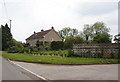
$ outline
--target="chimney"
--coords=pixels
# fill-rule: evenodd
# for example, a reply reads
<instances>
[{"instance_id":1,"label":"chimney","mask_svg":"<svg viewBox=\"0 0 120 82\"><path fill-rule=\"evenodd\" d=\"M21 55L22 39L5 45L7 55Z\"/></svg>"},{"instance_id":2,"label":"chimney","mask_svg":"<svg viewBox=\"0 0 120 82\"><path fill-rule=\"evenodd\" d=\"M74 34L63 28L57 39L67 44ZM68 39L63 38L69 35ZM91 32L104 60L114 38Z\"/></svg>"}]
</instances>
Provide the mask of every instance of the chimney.
<instances>
[{"instance_id":1,"label":"chimney","mask_svg":"<svg viewBox=\"0 0 120 82\"><path fill-rule=\"evenodd\" d=\"M45 30L41 29L41 33L42 32Z\"/></svg>"},{"instance_id":2,"label":"chimney","mask_svg":"<svg viewBox=\"0 0 120 82\"><path fill-rule=\"evenodd\" d=\"M54 29L53 25L51 28L52 29Z\"/></svg>"},{"instance_id":3,"label":"chimney","mask_svg":"<svg viewBox=\"0 0 120 82\"><path fill-rule=\"evenodd\" d=\"M34 30L34 35L36 33Z\"/></svg>"}]
</instances>

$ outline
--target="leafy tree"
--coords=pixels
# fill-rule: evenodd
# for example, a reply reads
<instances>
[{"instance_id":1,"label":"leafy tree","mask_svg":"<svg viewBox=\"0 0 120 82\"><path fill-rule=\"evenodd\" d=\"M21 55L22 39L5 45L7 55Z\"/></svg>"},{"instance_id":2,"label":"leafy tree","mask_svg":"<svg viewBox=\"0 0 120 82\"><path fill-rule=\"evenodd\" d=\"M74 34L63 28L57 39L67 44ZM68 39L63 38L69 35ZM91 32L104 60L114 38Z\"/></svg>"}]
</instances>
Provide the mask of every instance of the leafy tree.
<instances>
[{"instance_id":1,"label":"leafy tree","mask_svg":"<svg viewBox=\"0 0 120 82\"><path fill-rule=\"evenodd\" d=\"M2 33L2 50L5 50L9 47L8 42L9 41L13 40L12 39L12 35L10 31L10 29L7 24L5 26L1 25Z\"/></svg>"},{"instance_id":2,"label":"leafy tree","mask_svg":"<svg viewBox=\"0 0 120 82\"><path fill-rule=\"evenodd\" d=\"M64 47L66 49L72 49L74 42L74 37L67 37L65 38Z\"/></svg>"},{"instance_id":3,"label":"leafy tree","mask_svg":"<svg viewBox=\"0 0 120 82\"><path fill-rule=\"evenodd\" d=\"M81 37L75 37L74 40L74 44L77 44L84 43L85 40Z\"/></svg>"},{"instance_id":4,"label":"leafy tree","mask_svg":"<svg viewBox=\"0 0 120 82\"><path fill-rule=\"evenodd\" d=\"M70 35L70 30L72 30L68 27L69 28L64 28L58 32L60 36L62 36L64 38Z\"/></svg>"},{"instance_id":5,"label":"leafy tree","mask_svg":"<svg viewBox=\"0 0 120 82\"><path fill-rule=\"evenodd\" d=\"M58 31L58 33L63 39L70 36L74 37L78 35L78 30L74 28L73 29L69 27L65 27L67 28L63 28L62 30Z\"/></svg>"},{"instance_id":6,"label":"leafy tree","mask_svg":"<svg viewBox=\"0 0 120 82\"><path fill-rule=\"evenodd\" d=\"M93 37L95 41L96 36L96 37L101 39L100 37L97 36L100 36L102 33L108 34L108 33L110 29L105 26L105 24L103 22L96 22L96 23L94 23L93 25L88 25L87 23L86 25L85 24L83 29L83 33L86 40L86 42L89 42L90 40L93 40ZM99 42L97 41L97 42ZM98 39L97 39L98 40Z\"/></svg>"},{"instance_id":7,"label":"leafy tree","mask_svg":"<svg viewBox=\"0 0 120 82\"><path fill-rule=\"evenodd\" d=\"M114 40L116 43L120 43L120 33L114 36Z\"/></svg>"},{"instance_id":8,"label":"leafy tree","mask_svg":"<svg viewBox=\"0 0 120 82\"><path fill-rule=\"evenodd\" d=\"M92 29L90 25L86 24L85 26L84 24L83 33L84 35L86 40L88 41L92 34Z\"/></svg>"},{"instance_id":9,"label":"leafy tree","mask_svg":"<svg viewBox=\"0 0 120 82\"><path fill-rule=\"evenodd\" d=\"M78 35L78 30L74 28L72 30L71 28L70 36L73 36L74 37Z\"/></svg>"},{"instance_id":10,"label":"leafy tree","mask_svg":"<svg viewBox=\"0 0 120 82\"><path fill-rule=\"evenodd\" d=\"M111 36L111 35L107 33L99 33L97 34L93 37L93 41L97 43L111 43L111 39L112 41Z\"/></svg>"},{"instance_id":11,"label":"leafy tree","mask_svg":"<svg viewBox=\"0 0 120 82\"><path fill-rule=\"evenodd\" d=\"M19 42L14 39L11 40L7 42L8 46L7 51L10 52L19 53L23 53L24 51L24 47L22 42Z\"/></svg>"},{"instance_id":12,"label":"leafy tree","mask_svg":"<svg viewBox=\"0 0 120 82\"><path fill-rule=\"evenodd\" d=\"M108 33L110 29L111 28L107 28L103 22L97 22L93 24L91 28L92 28L92 32L93 34L104 33Z\"/></svg>"},{"instance_id":13,"label":"leafy tree","mask_svg":"<svg viewBox=\"0 0 120 82\"><path fill-rule=\"evenodd\" d=\"M81 37L66 37L64 44L65 49L72 49L73 45L73 44L77 44L84 43L84 39Z\"/></svg>"},{"instance_id":14,"label":"leafy tree","mask_svg":"<svg viewBox=\"0 0 120 82\"><path fill-rule=\"evenodd\" d=\"M18 46L19 48L23 48L24 46L25 45L21 42L19 42L14 39L11 40L7 42L9 48L13 46Z\"/></svg>"}]
</instances>

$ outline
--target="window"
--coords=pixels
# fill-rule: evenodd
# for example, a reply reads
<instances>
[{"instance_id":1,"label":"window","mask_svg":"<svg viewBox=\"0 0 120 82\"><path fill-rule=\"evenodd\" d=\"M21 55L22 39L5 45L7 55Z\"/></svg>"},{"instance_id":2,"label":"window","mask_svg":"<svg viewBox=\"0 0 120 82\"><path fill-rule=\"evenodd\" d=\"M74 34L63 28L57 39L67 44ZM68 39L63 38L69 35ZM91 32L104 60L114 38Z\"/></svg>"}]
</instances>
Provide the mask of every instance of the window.
<instances>
[{"instance_id":1,"label":"window","mask_svg":"<svg viewBox=\"0 0 120 82\"><path fill-rule=\"evenodd\" d=\"M54 41L54 38L51 38L51 41Z\"/></svg>"}]
</instances>

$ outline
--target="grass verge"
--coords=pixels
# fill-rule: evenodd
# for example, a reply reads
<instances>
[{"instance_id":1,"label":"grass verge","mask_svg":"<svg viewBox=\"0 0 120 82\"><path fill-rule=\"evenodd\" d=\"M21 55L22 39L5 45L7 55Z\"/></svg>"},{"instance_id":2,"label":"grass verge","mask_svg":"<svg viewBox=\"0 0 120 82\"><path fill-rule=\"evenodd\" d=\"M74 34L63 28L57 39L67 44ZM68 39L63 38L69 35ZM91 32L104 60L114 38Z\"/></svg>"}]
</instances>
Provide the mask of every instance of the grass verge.
<instances>
[{"instance_id":1,"label":"grass verge","mask_svg":"<svg viewBox=\"0 0 120 82\"><path fill-rule=\"evenodd\" d=\"M96 64L111 63L118 63L119 59L111 59L97 58L87 58L73 57L61 57L47 56L36 56L29 54L24 54L16 53L12 53L2 52L2 56L8 59L13 60L22 61L31 62L44 63L59 64Z\"/></svg>"}]
</instances>

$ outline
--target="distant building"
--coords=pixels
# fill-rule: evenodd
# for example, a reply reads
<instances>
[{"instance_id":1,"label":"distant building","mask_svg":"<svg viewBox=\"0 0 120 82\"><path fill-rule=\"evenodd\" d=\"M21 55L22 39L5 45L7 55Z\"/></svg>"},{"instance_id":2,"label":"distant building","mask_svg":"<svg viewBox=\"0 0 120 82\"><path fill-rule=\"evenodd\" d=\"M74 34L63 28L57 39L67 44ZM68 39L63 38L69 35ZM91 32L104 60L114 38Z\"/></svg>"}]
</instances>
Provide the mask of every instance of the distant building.
<instances>
[{"instance_id":1,"label":"distant building","mask_svg":"<svg viewBox=\"0 0 120 82\"><path fill-rule=\"evenodd\" d=\"M62 39L54 29L54 27L50 28L52 29L47 30L43 31L45 30L41 30L41 32L36 32L38 33L33 32L35 33L33 34L26 39L26 43L30 45L31 46L36 46L36 44L41 45L45 45L43 44L48 43L54 41L62 41Z\"/></svg>"}]
</instances>

